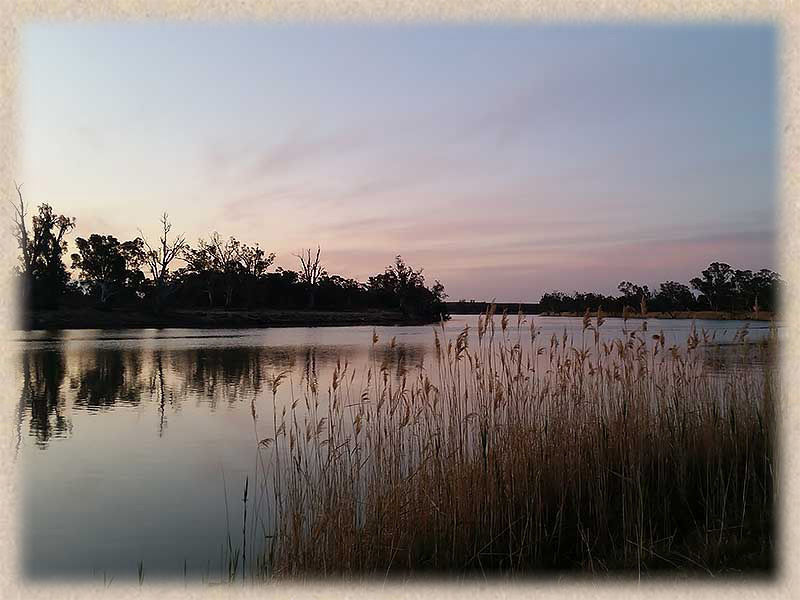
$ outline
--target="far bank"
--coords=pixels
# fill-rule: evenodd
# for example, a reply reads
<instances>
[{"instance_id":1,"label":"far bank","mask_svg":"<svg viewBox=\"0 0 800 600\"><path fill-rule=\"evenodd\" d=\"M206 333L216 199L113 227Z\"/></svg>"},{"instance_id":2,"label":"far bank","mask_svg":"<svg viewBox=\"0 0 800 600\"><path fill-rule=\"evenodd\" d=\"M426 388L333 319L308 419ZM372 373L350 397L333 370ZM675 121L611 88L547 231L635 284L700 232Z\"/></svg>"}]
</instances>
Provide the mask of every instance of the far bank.
<instances>
[{"instance_id":1,"label":"far bank","mask_svg":"<svg viewBox=\"0 0 800 600\"><path fill-rule=\"evenodd\" d=\"M750 311L687 311L634 313L630 312L624 315L619 312L612 312L608 313L601 311L601 317L608 318L649 319L674 319L707 320L766 321L772 321L775 317L774 313L767 311L754 312ZM585 313L569 312L542 312L537 316L583 317ZM596 311L588 313L593 317L597 315Z\"/></svg>"},{"instance_id":2,"label":"far bank","mask_svg":"<svg viewBox=\"0 0 800 600\"><path fill-rule=\"evenodd\" d=\"M57 310L36 310L23 314L17 327L23 330L96 329L182 328L248 328L350 326L422 325L431 321L407 317L399 312L380 310L348 311L336 311L263 309L257 310L173 310L159 314L142 311L107 310L85 307L78 308L67 307Z\"/></svg>"},{"instance_id":3,"label":"far bank","mask_svg":"<svg viewBox=\"0 0 800 600\"><path fill-rule=\"evenodd\" d=\"M212 329L221 328L321 327L416 325L436 324L428 319L411 318L399 312L382 310L342 311L269 309L253 310L175 310L158 314L140 311L112 310L66 307L59 310L34 310L23 315L17 328L24 330L93 329L186 328ZM775 317L771 312L680 311L670 312L627 313L627 319L672 319L770 321ZM522 313L536 316L583 317L584 313L566 312L529 312L524 305ZM518 314L520 306L500 305L509 314ZM604 318L623 318L622 314L601 312ZM481 314L477 312L451 311L451 314ZM496 309L495 315L503 312Z\"/></svg>"}]
</instances>

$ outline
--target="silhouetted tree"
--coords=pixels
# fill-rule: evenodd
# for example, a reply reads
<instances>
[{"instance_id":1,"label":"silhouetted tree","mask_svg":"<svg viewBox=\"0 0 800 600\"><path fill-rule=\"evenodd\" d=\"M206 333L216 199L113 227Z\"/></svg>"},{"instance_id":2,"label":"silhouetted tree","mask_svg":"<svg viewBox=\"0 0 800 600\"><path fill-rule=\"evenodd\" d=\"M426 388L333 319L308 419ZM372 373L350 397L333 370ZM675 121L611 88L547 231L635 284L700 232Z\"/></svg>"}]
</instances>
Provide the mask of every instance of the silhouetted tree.
<instances>
[{"instance_id":1,"label":"silhouetted tree","mask_svg":"<svg viewBox=\"0 0 800 600\"><path fill-rule=\"evenodd\" d=\"M233 295L236 285L238 276L240 272L239 255L241 244L237 239L232 236L226 241L222 241L218 233L215 232L211 239L211 243L216 259L217 266L221 275L221 279L224 295L224 304L225 308L229 308L233 299Z\"/></svg>"},{"instance_id":2,"label":"silhouetted tree","mask_svg":"<svg viewBox=\"0 0 800 600\"><path fill-rule=\"evenodd\" d=\"M219 287L223 292L225 306L230 307L238 268L238 255L240 244L233 236L224 242L216 231L210 236L208 243L202 239L198 240L198 247L194 249L188 247L184 248L183 258L187 263L187 272L195 274L203 284L209 301L209 306L214 306L214 292Z\"/></svg>"},{"instance_id":3,"label":"silhouetted tree","mask_svg":"<svg viewBox=\"0 0 800 600\"><path fill-rule=\"evenodd\" d=\"M437 280L431 289L425 287L422 269L415 270L407 265L399 254L395 259L394 265L389 265L383 273L369 278L367 286L380 305L399 310L406 316L417 318L430 318L437 319L447 317L447 312L444 300L446 296L443 285Z\"/></svg>"},{"instance_id":4,"label":"silhouetted tree","mask_svg":"<svg viewBox=\"0 0 800 600\"><path fill-rule=\"evenodd\" d=\"M54 213L51 205L43 204L39 206L38 215L33 216L30 229L27 223L28 208L25 204L20 185L16 185L18 202L11 202L14 210L12 231L21 254L18 270L21 277L23 301L25 305L31 304L42 307L55 307L65 291L69 276L62 261L62 256L67 246L65 237L75 226L75 219Z\"/></svg>"},{"instance_id":5,"label":"silhouetted tree","mask_svg":"<svg viewBox=\"0 0 800 600\"><path fill-rule=\"evenodd\" d=\"M691 286L701 294L712 310L716 310L729 307L729 303L732 298L734 289L734 285L733 281L734 271L728 264L716 262L713 262L701 273L702 277L693 278L690 282Z\"/></svg>"},{"instance_id":6,"label":"silhouetted tree","mask_svg":"<svg viewBox=\"0 0 800 600\"><path fill-rule=\"evenodd\" d=\"M542 312L552 313L564 311L567 297L565 293L554 289L553 291L544 293L539 302L539 307Z\"/></svg>"},{"instance_id":7,"label":"silhouetted tree","mask_svg":"<svg viewBox=\"0 0 800 600\"><path fill-rule=\"evenodd\" d=\"M736 301L736 308L742 310L751 310L756 311L764 309L772 310L774 306L778 288L780 283L780 278L778 274L767 269L762 269L755 273L749 270L735 270L732 279Z\"/></svg>"},{"instance_id":8,"label":"silhouetted tree","mask_svg":"<svg viewBox=\"0 0 800 600\"><path fill-rule=\"evenodd\" d=\"M764 309L771 311L776 311L779 292L782 285L782 281L779 274L768 269L762 269L754 274L752 285L752 290L754 293L754 303L753 307L755 310Z\"/></svg>"},{"instance_id":9,"label":"silhouetted tree","mask_svg":"<svg viewBox=\"0 0 800 600\"><path fill-rule=\"evenodd\" d=\"M642 314L646 313L646 308L647 304L651 299L651 293L647 285L643 286L637 285L627 281L624 281L618 284L618 289L622 294L622 300L624 305L630 306L635 308L639 308Z\"/></svg>"},{"instance_id":10,"label":"silhouetted tree","mask_svg":"<svg viewBox=\"0 0 800 600\"><path fill-rule=\"evenodd\" d=\"M266 275L269 268L275 260L275 254L271 253L267 254L257 243L253 246L242 244L239 250L238 259L244 281L243 282L243 288L247 305L250 306L253 304L257 287L260 280Z\"/></svg>"},{"instance_id":11,"label":"silhouetted tree","mask_svg":"<svg viewBox=\"0 0 800 600\"><path fill-rule=\"evenodd\" d=\"M97 296L103 305L107 305L112 297L122 292L132 294L140 290L144 280L144 276L140 269L145 259L143 241L139 238L121 243L112 235L91 234L88 239L76 238L77 253L72 254L72 268L79 270L79 280L89 285L90 293Z\"/></svg>"},{"instance_id":12,"label":"silhouetted tree","mask_svg":"<svg viewBox=\"0 0 800 600\"><path fill-rule=\"evenodd\" d=\"M102 306L124 303L130 308L144 300L158 313L165 307L167 299L178 306L223 305L227 308L249 306L292 308L305 304L309 308L320 306L329 309L379 308L399 311L414 320L447 318L444 287L438 280L430 287L425 286L422 269L411 269L398 255L394 264L365 284L351 278L328 274L321 262L321 248L304 250L296 255L300 262L300 272L280 268L268 273L276 254L265 252L258 244L247 245L232 237L224 239L216 232L193 248L187 245L183 235L171 235L172 225L166 212L160 218L161 230L157 242L151 243L143 234L131 241L121 242L115 236L95 233L76 239L77 251L70 256L76 280L71 280L62 259L66 246L65 235L75 227L75 219L55 214L49 205L40 205L38 214L28 223L28 208L17 185L18 203L14 203L14 231L21 253L18 272L31 290L27 297L36 301L38 306L53 305L66 290L74 288L73 302L97 302ZM175 268L175 260L185 261L185 267Z\"/></svg>"},{"instance_id":13,"label":"silhouetted tree","mask_svg":"<svg viewBox=\"0 0 800 600\"><path fill-rule=\"evenodd\" d=\"M218 233L214 232L207 241L200 239L196 248L186 247L183 253L183 258L188 264L181 274L201 286L208 300L209 307L214 307L216 294L219 292L227 309L233 305L235 291L240 290L245 297L248 305L252 304L258 282L263 277L274 260L274 254L267 255L258 245L249 246L232 237L227 240L222 240Z\"/></svg>"},{"instance_id":14,"label":"silhouetted tree","mask_svg":"<svg viewBox=\"0 0 800 600\"><path fill-rule=\"evenodd\" d=\"M152 278L154 306L157 312L161 310L167 297L172 290L169 284L170 266L176 258L179 258L186 245L184 235L179 235L170 241L169 234L172 226L168 219L168 215L165 211L161 218L162 231L157 245L152 246L140 230L141 237L145 250L145 263L149 268Z\"/></svg>"},{"instance_id":15,"label":"silhouetted tree","mask_svg":"<svg viewBox=\"0 0 800 600\"><path fill-rule=\"evenodd\" d=\"M660 284L659 289L653 298L652 302L654 310L665 311L689 310L693 307L696 301L694 296L690 289L687 285L673 281L668 281Z\"/></svg>"},{"instance_id":16,"label":"silhouetted tree","mask_svg":"<svg viewBox=\"0 0 800 600\"><path fill-rule=\"evenodd\" d=\"M256 289L255 300L259 305L281 308L296 307L307 302L307 292L299 282L299 274L294 271L278 267L275 272L267 273L259 279Z\"/></svg>"},{"instance_id":17,"label":"silhouetted tree","mask_svg":"<svg viewBox=\"0 0 800 600\"><path fill-rule=\"evenodd\" d=\"M315 294L320 280L326 273L326 272L320 261L320 256L321 250L319 245L316 252L312 259L312 249L307 249L295 255L300 261L301 265L301 269L299 273L299 280L307 288L308 298L308 308L314 308L315 300Z\"/></svg>"},{"instance_id":18,"label":"silhouetted tree","mask_svg":"<svg viewBox=\"0 0 800 600\"><path fill-rule=\"evenodd\" d=\"M715 262L702 272L702 276L691 279L691 286L701 293L697 299L688 286L679 282L669 281L661 283L657 294L652 294L647 285L641 286L624 280L617 286L622 295L616 297L593 293L574 292L571 296L559 291L545 292L541 298L538 306L542 312L557 313L561 312L579 313L600 308L605 311L623 312L625 307L637 308L645 315L648 304L656 311L692 310L701 305L706 305L715 310L774 310L781 277L776 273L765 268L757 272L734 270L727 264Z\"/></svg>"},{"instance_id":19,"label":"silhouetted tree","mask_svg":"<svg viewBox=\"0 0 800 600\"><path fill-rule=\"evenodd\" d=\"M368 300L366 286L353 279L346 278L336 275L330 275L326 274L320 280L316 297L316 305L330 308L345 308L350 309L358 307L366 307Z\"/></svg>"}]
</instances>

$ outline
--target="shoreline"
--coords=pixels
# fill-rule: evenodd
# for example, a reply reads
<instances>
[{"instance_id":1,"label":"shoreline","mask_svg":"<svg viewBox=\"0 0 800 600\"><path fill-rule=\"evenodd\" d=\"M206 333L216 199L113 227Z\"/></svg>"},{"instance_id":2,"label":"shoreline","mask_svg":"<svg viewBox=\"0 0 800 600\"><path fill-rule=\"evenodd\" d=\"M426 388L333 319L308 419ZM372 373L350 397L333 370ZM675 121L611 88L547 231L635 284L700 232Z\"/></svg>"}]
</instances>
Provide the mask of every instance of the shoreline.
<instances>
[{"instance_id":1,"label":"shoreline","mask_svg":"<svg viewBox=\"0 0 800 600\"><path fill-rule=\"evenodd\" d=\"M756 313L749 311L736 312L722 311L685 311L663 312L648 312L644 314L629 312L626 316L619 312L605 312L601 311L600 315L604 318L623 318L641 320L652 319L675 320L714 320L725 321L729 320L769 322L775 318L774 313L767 311L760 311ZM549 317L565 317L582 318L585 313L569 312L543 312L534 316ZM597 315L597 311L593 311L588 314L593 320Z\"/></svg>"},{"instance_id":2,"label":"shoreline","mask_svg":"<svg viewBox=\"0 0 800 600\"><path fill-rule=\"evenodd\" d=\"M187 328L206 329L229 328L235 329L254 328L356 326L424 325L434 323L423 319L410 319L397 312L378 310L352 311L298 310L263 309L259 310L175 310L160 315L139 311L109 310L64 308L59 310L37 310L21 315L21 322L17 323L15 329L22 331L75 329L146 329Z\"/></svg>"},{"instance_id":3,"label":"shoreline","mask_svg":"<svg viewBox=\"0 0 800 600\"><path fill-rule=\"evenodd\" d=\"M326 327L366 326L409 326L434 324L439 321L404 318L401 313L381 310L343 311L271 309L249 310L177 310L159 315L140 311L111 310L107 311L91 308L64 308L59 310L37 310L24 315L15 329L23 331L72 329L102 329L191 328L202 329L233 328ZM679 311L674 313L650 312L644 315L628 313L627 318L632 320L663 319L770 321L775 317L772 313L763 311L756 315L751 312L734 313L719 311ZM571 312L544 312L531 315L537 317L563 317L582 318L583 314ZM623 318L621 313L604 313L600 315L605 318ZM589 317L596 318L596 313L592 312Z\"/></svg>"}]
</instances>

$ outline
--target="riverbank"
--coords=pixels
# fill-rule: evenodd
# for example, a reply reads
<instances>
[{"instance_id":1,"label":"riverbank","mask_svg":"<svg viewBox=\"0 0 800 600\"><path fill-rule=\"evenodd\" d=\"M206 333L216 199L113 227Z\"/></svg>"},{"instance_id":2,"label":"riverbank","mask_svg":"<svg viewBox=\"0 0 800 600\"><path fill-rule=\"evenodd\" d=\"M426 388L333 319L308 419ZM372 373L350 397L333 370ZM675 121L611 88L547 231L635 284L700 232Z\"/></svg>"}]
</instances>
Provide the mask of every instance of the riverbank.
<instances>
[{"instance_id":1,"label":"riverbank","mask_svg":"<svg viewBox=\"0 0 800 600\"><path fill-rule=\"evenodd\" d=\"M24 315L19 330L175 328L253 328L286 327L357 326L420 325L431 323L424 320L407 318L398 312L379 310L353 311L289 310L268 309L248 310L173 310L159 315L142 311L116 310L105 311L92 308L65 307L58 310L38 310ZM628 313L628 319L647 319L746 320L771 321L775 314L766 311L752 312L695 311ZM543 312L535 316L583 317L583 313L565 312ZM603 317L620 318L622 314L602 312Z\"/></svg>"},{"instance_id":2,"label":"riverbank","mask_svg":"<svg viewBox=\"0 0 800 600\"><path fill-rule=\"evenodd\" d=\"M628 312L626 316L630 319L678 319L701 320L736 320L771 321L775 317L774 313L767 311L760 311L756 313L752 311L739 311L735 312L725 311L676 311L672 312L648 312L643 314L638 312ZM543 312L536 316L582 317L584 313L570 312ZM604 312L600 312L604 318L622 318L623 314L619 312ZM590 312L591 316L595 316L595 312Z\"/></svg>"},{"instance_id":3,"label":"riverbank","mask_svg":"<svg viewBox=\"0 0 800 600\"><path fill-rule=\"evenodd\" d=\"M25 314L19 328L25 330L88 329L180 328L250 328L283 327L352 326L424 325L426 321L410 319L397 312L377 310L355 311L279 310L174 310L159 315L145 312L120 310L106 311L90 308L65 308L58 310L40 310Z\"/></svg>"}]
</instances>

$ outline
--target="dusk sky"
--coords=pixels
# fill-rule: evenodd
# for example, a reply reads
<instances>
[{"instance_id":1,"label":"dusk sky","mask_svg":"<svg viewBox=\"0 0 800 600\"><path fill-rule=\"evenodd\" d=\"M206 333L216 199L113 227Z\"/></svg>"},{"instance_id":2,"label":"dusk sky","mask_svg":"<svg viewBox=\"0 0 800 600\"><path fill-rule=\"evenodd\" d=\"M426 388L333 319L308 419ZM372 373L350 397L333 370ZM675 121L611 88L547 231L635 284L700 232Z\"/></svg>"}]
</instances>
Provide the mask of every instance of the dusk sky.
<instances>
[{"instance_id":1,"label":"dusk sky","mask_svg":"<svg viewBox=\"0 0 800 600\"><path fill-rule=\"evenodd\" d=\"M715 259L743 268L775 268L776 153L776 31L770 26L598 26L419 24L48 24L24 28L21 71L21 180L27 200L78 218L73 237L106 232L123 239L155 234L163 210L191 244L215 230L277 253L276 266L298 268L292 253L319 244L327 271L364 280L402 254L411 265L423 267L428 282L441 279L451 300L535 301L550 289L612 292L623 279L653 286L668 279L686 282Z\"/></svg>"}]
</instances>

